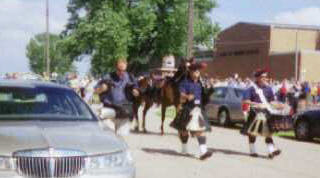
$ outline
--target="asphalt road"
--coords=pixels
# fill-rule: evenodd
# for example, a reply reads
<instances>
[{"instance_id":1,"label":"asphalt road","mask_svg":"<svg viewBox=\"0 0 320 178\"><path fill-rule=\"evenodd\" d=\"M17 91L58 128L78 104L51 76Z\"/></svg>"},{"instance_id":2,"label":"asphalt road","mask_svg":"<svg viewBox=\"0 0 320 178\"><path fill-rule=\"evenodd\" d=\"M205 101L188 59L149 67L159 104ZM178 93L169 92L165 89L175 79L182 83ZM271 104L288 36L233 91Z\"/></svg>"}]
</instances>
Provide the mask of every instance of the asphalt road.
<instances>
[{"instance_id":1,"label":"asphalt road","mask_svg":"<svg viewBox=\"0 0 320 178\"><path fill-rule=\"evenodd\" d=\"M213 127L213 131L207 134L207 140L209 149L213 152L213 156L209 160L201 161L198 158L198 144L195 138L189 139L189 149L192 156L186 157L179 154L180 148L180 143L175 131L169 127L169 119L165 124L165 129L166 135L160 136L160 119L156 114L154 108L147 114L147 124L148 134L138 133L134 133L124 138L130 147L136 162L137 172L137 178L193 178L197 177L204 178L234 178L242 178L320 178L320 147L319 143L307 143L294 140L275 137L275 144L282 150L282 154L273 160L267 159L267 149L263 138L259 138L256 143L258 152L261 156L258 158L249 157L248 150L247 138L239 134L239 131L235 129L226 129L217 127Z\"/></svg>"}]
</instances>

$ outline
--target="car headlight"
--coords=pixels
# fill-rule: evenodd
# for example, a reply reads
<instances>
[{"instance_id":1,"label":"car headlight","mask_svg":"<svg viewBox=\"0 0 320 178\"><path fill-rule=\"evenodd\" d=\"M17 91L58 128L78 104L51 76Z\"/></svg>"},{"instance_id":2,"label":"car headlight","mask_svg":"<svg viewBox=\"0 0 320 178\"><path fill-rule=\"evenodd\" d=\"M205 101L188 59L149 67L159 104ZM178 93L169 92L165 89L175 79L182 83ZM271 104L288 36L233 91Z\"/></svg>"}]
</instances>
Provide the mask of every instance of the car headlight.
<instances>
[{"instance_id":1,"label":"car headlight","mask_svg":"<svg viewBox=\"0 0 320 178\"><path fill-rule=\"evenodd\" d=\"M10 170L14 169L14 162L13 158L9 157L0 156L0 170Z\"/></svg>"},{"instance_id":2,"label":"car headlight","mask_svg":"<svg viewBox=\"0 0 320 178\"><path fill-rule=\"evenodd\" d=\"M133 165L133 159L129 151L125 151L121 152L110 154L96 156L92 156L88 157L88 164L87 168L90 169L98 169L111 168L115 168L128 167Z\"/></svg>"}]
</instances>

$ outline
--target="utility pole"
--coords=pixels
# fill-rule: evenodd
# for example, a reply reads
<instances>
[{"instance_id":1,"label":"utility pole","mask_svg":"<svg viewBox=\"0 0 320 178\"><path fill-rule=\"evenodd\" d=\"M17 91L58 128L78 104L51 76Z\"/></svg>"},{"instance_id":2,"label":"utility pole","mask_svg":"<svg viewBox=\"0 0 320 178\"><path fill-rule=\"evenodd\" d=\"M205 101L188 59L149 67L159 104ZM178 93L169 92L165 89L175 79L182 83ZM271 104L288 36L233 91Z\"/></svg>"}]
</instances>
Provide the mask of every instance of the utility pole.
<instances>
[{"instance_id":1,"label":"utility pole","mask_svg":"<svg viewBox=\"0 0 320 178\"><path fill-rule=\"evenodd\" d=\"M50 78L50 50L49 52L50 47L50 43L49 28L49 0L46 0L46 71L49 78Z\"/></svg>"},{"instance_id":2,"label":"utility pole","mask_svg":"<svg viewBox=\"0 0 320 178\"><path fill-rule=\"evenodd\" d=\"M188 36L187 53L187 57L188 59L192 57L193 55L193 40L194 36L193 31L194 15L194 2L193 0L189 0L188 7Z\"/></svg>"}]
</instances>

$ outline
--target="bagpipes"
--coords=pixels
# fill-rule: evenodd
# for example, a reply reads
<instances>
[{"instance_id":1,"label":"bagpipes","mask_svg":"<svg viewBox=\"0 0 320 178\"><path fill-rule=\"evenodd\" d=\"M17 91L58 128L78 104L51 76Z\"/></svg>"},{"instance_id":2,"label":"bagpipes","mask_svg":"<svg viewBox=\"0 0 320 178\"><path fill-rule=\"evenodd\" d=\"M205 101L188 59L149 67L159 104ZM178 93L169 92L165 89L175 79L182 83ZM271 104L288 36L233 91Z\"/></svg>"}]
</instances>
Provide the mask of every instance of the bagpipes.
<instances>
[{"instance_id":1,"label":"bagpipes","mask_svg":"<svg viewBox=\"0 0 320 178\"><path fill-rule=\"evenodd\" d=\"M278 114L274 113L270 113L267 109L253 108L252 107L250 112L254 112L255 114L255 120L251 125L252 128L250 129L249 127L249 132L251 132L255 130L261 131L262 133L261 128L263 131L264 126L260 126L259 123L264 124L268 127L268 131L271 133L274 133L284 131L289 131L293 129L293 120L291 116L287 114L283 114L279 113Z\"/></svg>"},{"instance_id":2,"label":"bagpipes","mask_svg":"<svg viewBox=\"0 0 320 178\"><path fill-rule=\"evenodd\" d=\"M256 92L259 96L262 102L265 106L265 108L261 111L261 109L254 108L250 107L250 110L252 110L255 112L262 113L266 115L267 123L271 132L288 131L293 129L293 119L291 113L291 108L290 106L286 106L280 109L275 105L269 104L266 99L264 95L262 90L260 89L254 84L253 87L254 87ZM244 105L243 107L248 107ZM242 109L246 109L248 108L244 108Z\"/></svg>"}]
</instances>

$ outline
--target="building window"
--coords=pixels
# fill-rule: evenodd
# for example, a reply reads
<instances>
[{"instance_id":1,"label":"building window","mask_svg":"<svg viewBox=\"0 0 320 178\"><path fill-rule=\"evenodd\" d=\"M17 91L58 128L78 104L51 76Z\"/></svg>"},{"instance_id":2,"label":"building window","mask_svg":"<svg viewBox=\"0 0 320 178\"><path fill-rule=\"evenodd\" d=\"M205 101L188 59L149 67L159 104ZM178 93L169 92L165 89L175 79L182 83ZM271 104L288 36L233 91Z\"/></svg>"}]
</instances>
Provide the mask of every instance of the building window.
<instances>
[{"instance_id":1,"label":"building window","mask_svg":"<svg viewBox=\"0 0 320 178\"><path fill-rule=\"evenodd\" d=\"M251 50L242 50L236 51L230 52L232 51L227 52L223 52L219 53L218 57L219 56L222 57L231 56L235 56L250 55L259 54L259 49L255 49Z\"/></svg>"}]
</instances>

